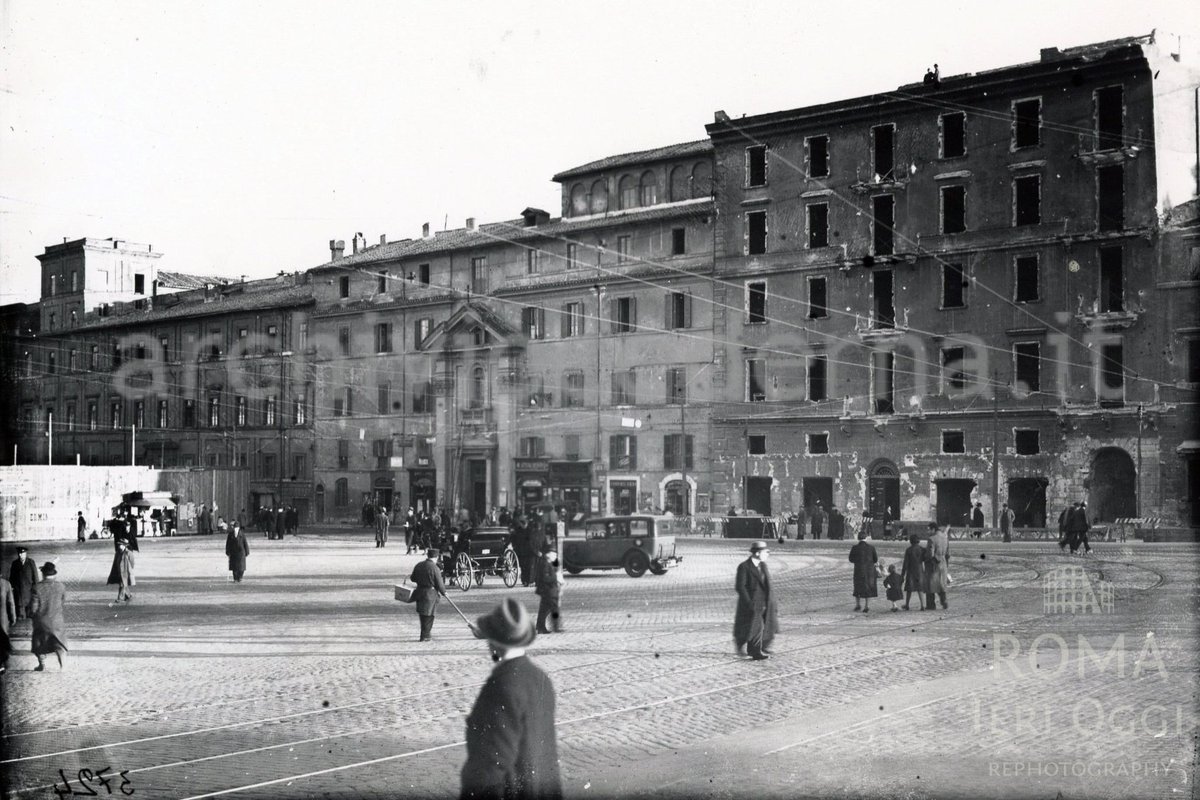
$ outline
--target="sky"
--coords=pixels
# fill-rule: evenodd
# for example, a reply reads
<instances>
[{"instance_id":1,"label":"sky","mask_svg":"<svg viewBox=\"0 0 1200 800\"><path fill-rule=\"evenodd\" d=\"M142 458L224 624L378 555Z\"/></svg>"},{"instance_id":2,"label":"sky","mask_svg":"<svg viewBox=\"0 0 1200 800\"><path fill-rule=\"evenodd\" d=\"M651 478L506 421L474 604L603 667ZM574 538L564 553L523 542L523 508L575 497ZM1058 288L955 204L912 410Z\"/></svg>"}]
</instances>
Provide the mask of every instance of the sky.
<instances>
[{"instance_id":1,"label":"sky","mask_svg":"<svg viewBox=\"0 0 1200 800\"><path fill-rule=\"evenodd\" d=\"M425 221L435 230L516 217L527 205L561 213L556 172L605 156L702 138L717 109L736 117L852 97L918 81L935 61L945 76L1036 60L1042 47L1064 47L1160 30L1200 36L1200 4L1191 1L919 2L590 2L224 2L0 0L0 304L37 300L38 253L65 239L112 237L149 244L164 254L159 269L257 279L327 262L329 241L364 233L368 244L418 236Z\"/></svg>"}]
</instances>

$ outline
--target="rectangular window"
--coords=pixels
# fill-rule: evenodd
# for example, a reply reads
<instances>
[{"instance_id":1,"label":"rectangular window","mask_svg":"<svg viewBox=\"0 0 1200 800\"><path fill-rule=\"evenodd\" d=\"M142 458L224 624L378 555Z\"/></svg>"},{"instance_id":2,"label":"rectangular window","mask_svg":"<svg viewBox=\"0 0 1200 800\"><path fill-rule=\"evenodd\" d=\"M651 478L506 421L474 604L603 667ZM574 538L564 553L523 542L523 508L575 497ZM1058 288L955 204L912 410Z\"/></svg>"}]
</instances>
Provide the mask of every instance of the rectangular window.
<instances>
[{"instance_id":1,"label":"rectangular window","mask_svg":"<svg viewBox=\"0 0 1200 800\"><path fill-rule=\"evenodd\" d=\"M392 324L386 322L375 324L375 345L376 353L380 354L392 352Z\"/></svg>"},{"instance_id":2,"label":"rectangular window","mask_svg":"<svg viewBox=\"0 0 1200 800\"><path fill-rule=\"evenodd\" d=\"M247 423L247 399L243 396L239 396L235 398L235 425L244 427Z\"/></svg>"},{"instance_id":3,"label":"rectangular window","mask_svg":"<svg viewBox=\"0 0 1200 800\"><path fill-rule=\"evenodd\" d=\"M145 276L139 273L134 275L134 292L137 294L145 294Z\"/></svg>"},{"instance_id":4,"label":"rectangular window","mask_svg":"<svg viewBox=\"0 0 1200 800\"><path fill-rule=\"evenodd\" d=\"M584 308L582 302L571 302L564 306L561 313L561 338L567 338L585 335L585 325Z\"/></svg>"},{"instance_id":5,"label":"rectangular window","mask_svg":"<svg viewBox=\"0 0 1200 800\"><path fill-rule=\"evenodd\" d=\"M350 276L339 276L339 298L348 298L350 294Z\"/></svg>"},{"instance_id":6,"label":"rectangular window","mask_svg":"<svg viewBox=\"0 0 1200 800\"><path fill-rule=\"evenodd\" d=\"M941 432L942 448L942 453L965 453L965 447L964 432L960 430L944 430Z\"/></svg>"},{"instance_id":7,"label":"rectangular window","mask_svg":"<svg viewBox=\"0 0 1200 800\"><path fill-rule=\"evenodd\" d=\"M421 414L432 413L434 410L434 399L431 382L427 381L423 381L414 385L412 392L412 409L414 414Z\"/></svg>"},{"instance_id":8,"label":"rectangular window","mask_svg":"<svg viewBox=\"0 0 1200 800\"><path fill-rule=\"evenodd\" d=\"M1039 282L1039 257L1035 255L1015 257L1015 289L1014 298L1016 302L1035 302L1039 300L1040 291Z\"/></svg>"},{"instance_id":9,"label":"rectangular window","mask_svg":"<svg viewBox=\"0 0 1200 800\"><path fill-rule=\"evenodd\" d=\"M686 229L681 227L672 229L671 236L671 255L681 255L686 253Z\"/></svg>"},{"instance_id":10,"label":"rectangular window","mask_svg":"<svg viewBox=\"0 0 1200 800\"><path fill-rule=\"evenodd\" d=\"M1196 338L1186 340L1187 354L1186 375L1188 383L1200 383L1200 339Z\"/></svg>"},{"instance_id":11,"label":"rectangular window","mask_svg":"<svg viewBox=\"0 0 1200 800\"><path fill-rule=\"evenodd\" d=\"M872 225L873 251L874 255L890 255L894 253L894 198L891 194L872 197Z\"/></svg>"},{"instance_id":12,"label":"rectangular window","mask_svg":"<svg viewBox=\"0 0 1200 800\"><path fill-rule=\"evenodd\" d=\"M384 415L391 413L390 382L380 382L377 387L377 414Z\"/></svg>"},{"instance_id":13,"label":"rectangular window","mask_svg":"<svg viewBox=\"0 0 1200 800\"><path fill-rule=\"evenodd\" d=\"M377 294L385 294L388 290L388 276L386 273L382 273L377 276Z\"/></svg>"},{"instance_id":14,"label":"rectangular window","mask_svg":"<svg viewBox=\"0 0 1200 800\"><path fill-rule=\"evenodd\" d=\"M634 370L613 371L612 378L611 404L615 406L627 406L636 404L636 374Z\"/></svg>"},{"instance_id":15,"label":"rectangular window","mask_svg":"<svg viewBox=\"0 0 1200 800\"><path fill-rule=\"evenodd\" d=\"M564 373L562 397L562 407L581 407L585 405L585 373L581 370L569 370Z\"/></svg>"},{"instance_id":16,"label":"rectangular window","mask_svg":"<svg viewBox=\"0 0 1200 800\"><path fill-rule=\"evenodd\" d=\"M637 470L637 441L636 436L627 434L610 435L610 462L609 466L611 470L625 472Z\"/></svg>"},{"instance_id":17,"label":"rectangular window","mask_svg":"<svg viewBox=\"0 0 1200 800\"><path fill-rule=\"evenodd\" d=\"M762 402L766 400L766 365L764 359L753 358L745 360L745 371L746 377L745 396L746 402Z\"/></svg>"},{"instance_id":18,"label":"rectangular window","mask_svg":"<svg viewBox=\"0 0 1200 800\"><path fill-rule=\"evenodd\" d=\"M1121 230L1125 225L1124 212L1124 169L1121 164L1098 167L1096 171L1097 179L1098 218L1097 222L1099 231Z\"/></svg>"},{"instance_id":19,"label":"rectangular window","mask_svg":"<svg viewBox=\"0 0 1200 800\"><path fill-rule=\"evenodd\" d=\"M894 414L894 353L888 352L874 351L872 355L872 390L873 410L874 414Z\"/></svg>"},{"instance_id":20,"label":"rectangular window","mask_svg":"<svg viewBox=\"0 0 1200 800\"><path fill-rule=\"evenodd\" d=\"M197 424L195 400L184 400L183 413L183 427L194 428Z\"/></svg>"},{"instance_id":21,"label":"rectangular window","mask_svg":"<svg viewBox=\"0 0 1200 800\"><path fill-rule=\"evenodd\" d=\"M1096 89L1095 94L1095 116L1097 148L1101 151L1123 147L1123 125L1124 119L1123 96L1123 87L1118 85Z\"/></svg>"},{"instance_id":22,"label":"rectangular window","mask_svg":"<svg viewBox=\"0 0 1200 800\"><path fill-rule=\"evenodd\" d=\"M349 504L349 497L348 480L345 478L340 478L335 481L334 488L334 505L338 508L346 508Z\"/></svg>"},{"instance_id":23,"label":"rectangular window","mask_svg":"<svg viewBox=\"0 0 1200 800\"><path fill-rule=\"evenodd\" d=\"M624 333L633 331L637 328L636 317L636 297L621 297L613 299L612 304L611 326L613 333Z\"/></svg>"},{"instance_id":24,"label":"rectangular window","mask_svg":"<svg viewBox=\"0 0 1200 800\"><path fill-rule=\"evenodd\" d=\"M1104 247L1099 249L1100 270L1099 283L1099 311L1104 312L1124 312L1123 293L1123 248L1119 247Z\"/></svg>"},{"instance_id":25,"label":"rectangular window","mask_svg":"<svg viewBox=\"0 0 1200 800\"><path fill-rule=\"evenodd\" d=\"M57 354L53 351L47 352L47 358L46 365L48 374L55 374L56 368Z\"/></svg>"},{"instance_id":26,"label":"rectangular window","mask_svg":"<svg viewBox=\"0 0 1200 800\"><path fill-rule=\"evenodd\" d=\"M305 352L308 345L308 324L306 320L299 323L297 337L298 347L301 352Z\"/></svg>"},{"instance_id":27,"label":"rectangular window","mask_svg":"<svg viewBox=\"0 0 1200 800\"><path fill-rule=\"evenodd\" d=\"M158 403L157 424L159 429L165 429L169 427L169 404L167 400L159 400Z\"/></svg>"},{"instance_id":28,"label":"rectangular window","mask_svg":"<svg viewBox=\"0 0 1200 800\"><path fill-rule=\"evenodd\" d=\"M942 233L947 234L962 232L967 229L966 216L966 187L958 185L944 186L940 188Z\"/></svg>"},{"instance_id":29,"label":"rectangular window","mask_svg":"<svg viewBox=\"0 0 1200 800\"><path fill-rule=\"evenodd\" d=\"M808 248L820 248L827 247L829 243L828 232L828 203L814 203L806 206L808 241Z\"/></svg>"},{"instance_id":30,"label":"rectangular window","mask_svg":"<svg viewBox=\"0 0 1200 800\"><path fill-rule=\"evenodd\" d=\"M965 348L960 346L943 348L941 352L943 389L944 393L951 396L961 394L967 383L967 377L963 369L965 357Z\"/></svg>"},{"instance_id":31,"label":"rectangular window","mask_svg":"<svg viewBox=\"0 0 1200 800\"><path fill-rule=\"evenodd\" d=\"M540 340L545 338L545 320L544 309L539 307L527 307L522 310L522 332L530 339Z\"/></svg>"},{"instance_id":32,"label":"rectangular window","mask_svg":"<svg viewBox=\"0 0 1200 800\"><path fill-rule=\"evenodd\" d=\"M894 291L893 286L893 274L891 270L879 270L874 272L872 276L873 290L873 327L879 329L891 329L895 327Z\"/></svg>"},{"instance_id":33,"label":"rectangular window","mask_svg":"<svg viewBox=\"0 0 1200 800\"><path fill-rule=\"evenodd\" d=\"M1016 178L1013 182L1014 210L1014 226L1020 226L1037 224L1041 223L1040 201L1040 175L1029 175Z\"/></svg>"},{"instance_id":34,"label":"rectangular window","mask_svg":"<svg viewBox=\"0 0 1200 800\"><path fill-rule=\"evenodd\" d=\"M418 265L418 282L423 285L429 285L431 281L431 265L427 263Z\"/></svg>"},{"instance_id":35,"label":"rectangular window","mask_svg":"<svg viewBox=\"0 0 1200 800\"><path fill-rule=\"evenodd\" d=\"M959 308L966 306L966 291L968 283L961 264L951 263L942 263L942 298L941 305L942 309Z\"/></svg>"},{"instance_id":36,"label":"rectangular window","mask_svg":"<svg viewBox=\"0 0 1200 800\"><path fill-rule=\"evenodd\" d=\"M340 327L338 333L339 350L342 356L349 356L351 348L350 343L350 327Z\"/></svg>"},{"instance_id":37,"label":"rectangular window","mask_svg":"<svg viewBox=\"0 0 1200 800\"><path fill-rule=\"evenodd\" d=\"M747 324L765 324L767 320L767 284L764 280L745 283L745 311Z\"/></svg>"},{"instance_id":38,"label":"rectangular window","mask_svg":"<svg viewBox=\"0 0 1200 800\"><path fill-rule=\"evenodd\" d=\"M338 439L338 450L337 459L338 469L344 470L349 468L349 454L350 444L349 440L343 439Z\"/></svg>"},{"instance_id":39,"label":"rectangular window","mask_svg":"<svg viewBox=\"0 0 1200 800\"><path fill-rule=\"evenodd\" d=\"M219 396L211 396L208 400L208 423L209 427L219 427L220 423L220 400Z\"/></svg>"},{"instance_id":40,"label":"rectangular window","mask_svg":"<svg viewBox=\"0 0 1200 800\"><path fill-rule=\"evenodd\" d=\"M352 416L352 403L353 391L350 386L345 386L341 391L341 400L344 416Z\"/></svg>"},{"instance_id":41,"label":"rectangular window","mask_svg":"<svg viewBox=\"0 0 1200 800\"><path fill-rule=\"evenodd\" d=\"M306 455L302 454L295 454L293 457L293 466L291 480L303 480L307 473L307 462Z\"/></svg>"},{"instance_id":42,"label":"rectangular window","mask_svg":"<svg viewBox=\"0 0 1200 800\"><path fill-rule=\"evenodd\" d=\"M694 469L693 436L689 434L675 434L663 435L663 463L666 470Z\"/></svg>"},{"instance_id":43,"label":"rectangular window","mask_svg":"<svg viewBox=\"0 0 1200 800\"><path fill-rule=\"evenodd\" d=\"M827 386L828 357L824 356L813 356L809 358L807 370L808 396L809 401L823 401L828 399Z\"/></svg>"},{"instance_id":44,"label":"rectangular window","mask_svg":"<svg viewBox=\"0 0 1200 800\"><path fill-rule=\"evenodd\" d=\"M952 158L966 155L965 130L965 113L961 112L941 114L939 118L940 136L940 158Z\"/></svg>"},{"instance_id":45,"label":"rectangular window","mask_svg":"<svg viewBox=\"0 0 1200 800\"><path fill-rule=\"evenodd\" d=\"M96 401L89 401L87 405L87 429L90 431L96 431L98 428L98 409Z\"/></svg>"},{"instance_id":46,"label":"rectangular window","mask_svg":"<svg viewBox=\"0 0 1200 800\"><path fill-rule=\"evenodd\" d=\"M138 428L145 428L145 402L140 400L135 402L134 409L134 418L133 423Z\"/></svg>"},{"instance_id":47,"label":"rectangular window","mask_svg":"<svg viewBox=\"0 0 1200 800\"><path fill-rule=\"evenodd\" d=\"M1012 124L1013 136L1013 142L1012 146L1014 150L1029 147L1034 147L1040 144L1041 108L1041 98L1013 101L1012 106L1013 120Z\"/></svg>"},{"instance_id":48,"label":"rectangular window","mask_svg":"<svg viewBox=\"0 0 1200 800\"><path fill-rule=\"evenodd\" d=\"M94 344L90 346L88 361L88 369L94 371L98 369L99 363L99 345Z\"/></svg>"},{"instance_id":49,"label":"rectangular window","mask_svg":"<svg viewBox=\"0 0 1200 800\"><path fill-rule=\"evenodd\" d=\"M1035 429L1014 429L1014 439L1015 451L1017 455L1036 455L1040 453L1040 439L1039 430Z\"/></svg>"},{"instance_id":50,"label":"rectangular window","mask_svg":"<svg viewBox=\"0 0 1200 800\"><path fill-rule=\"evenodd\" d=\"M170 341L168 337L164 336L160 338L160 350L161 360L165 363L170 362L170 346L169 348Z\"/></svg>"},{"instance_id":51,"label":"rectangular window","mask_svg":"<svg viewBox=\"0 0 1200 800\"><path fill-rule=\"evenodd\" d=\"M526 258L526 274L538 274L540 266L540 251L534 248L527 248L525 252Z\"/></svg>"},{"instance_id":52,"label":"rectangular window","mask_svg":"<svg viewBox=\"0 0 1200 800\"><path fill-rule=\"evenodd\" d=\"M766 435L760 434L751 434L747 436L747 453L750 455L765 455L767 451L766 448Z\"/></svg>"},{"instance_id":53,"label":"rectangular window","mask_svg":"<svg viewBox=\"0 0 1200 800\"><path fill-rule=\"evenodd\" d=\"M1017 392L1024 394L1040 391L1040 345L1035 342L1013 344L1014 358L1014 367Z\"/></svg>"},{"instance_id":54,"label":"rectangular window","mask_svg":"<svg viewBox=\"0 0 1200 800\"><path fill-rule=\"evenodd\" d=\"M1108 407L1115 407L1123 405L1124 399L1124 388L1123 345L1119 343L1103 345L1101 349L1101 368L1098 398L1101 406Z\"/></svg>"},{"instance_id":55,"label":"rectangular window","mask_svg":"<svg viewBox=\"0 0 1200 800\"><path fill-rule=\"evenodd\" d=\"M299 398L295 398L293 401L293 424L298 425L304 425L306 422L306 405L303 399Z\"/></svg>"},{"instance_id":56,"label":"rectangular window","mask_svg":"<svg viewBox=\"0 0 1200 800\"><path fill-rule=\"evenodd\" d=\"M471 257L470 289L473 293L480 294L488 293L487 256Z\"/></svg>"},{"instance_id":57,"label":"rectangular window","mask_svg":"<svg viewBox=\"0 0 1200 800\"><path fill-rule=\"evenodd\" d=\"M273 427L276 423L277 413L277 399L275 396L267 397L264 403L264 425Z\"/></svg>"},{"instance_id":58,"label":"rectangular window","mask_svg":"<svg viewBox=\"0 0 1200 800\"><path fill-rule=\"evenodd\" d=\"M810 277L808 281L808 291L809 299L807 315L809 319L822 319L828 317L827 279L823 277Z\"/></svg>"},{"instance_id":59,"label":"rectangular window","mask_svg":"<svg viewBox=\"0 0 1200 800\"><path fill-rule=\"evenodd\" d=\"M432 318L422 318L415 321L414 326L414 343L419 345L429 336L432 331L433 322Z\"/></svg>"},{"instance_id":60,"label":"rectangular window","mask_svg":"<svg viewBox=\"0 0 1200 800\"><path fill-rule=\"evenodd\" d=\"M567 269L578 269L581 265L579 258L578 245L574 243L568 243L566 247L566 253Z\"/></svg>"},{"instance_id":61,"label":"rectangular window","mask_svg":"<svg viewBox=\"0 0 1200 800\"><path fill-rule=\"evenodd\" d=\"M522 458L537 458L542 457L545 453L545 441L543 437L535 436L521 437L519 447Z\"/></svg>"},{"instance_id":62,"label":"rectangular window","mask_svg":"<svg viewBox=\"0 0 1200 800\"><path fill-rule=\"evenodd\" d=\"M277 476L276 467L277 458L275 453L264 453L262 457L262 476L265 478L274 478Z\"/></svg>"},{"instance_id":63,"label":"rectangular window","mask_svg":"<svg viewBox=\"0 0 1200 800\"><path fill-rule=\"evenodd\" d=\"M751 255L765 254L766 248L766 211L757 211L745 213L746 227L746 254Z\"/></svg>"},{"instance_id":64,"label":"rectangular window","mask_svg":"<svg viewBox=\"0 0 1200 800\"><path fill-rule=\"evenodd\" d=\"M666 404L685 404L687 400L687 372L685 367L667 368L666 375Z\"/></svg>"},{"instance_id":65,"label":"rectangular window","mask_svg":"<svg viewBox=\"0 0 1200 800\"><path fill-rule=\"evenodd\" d=\"M617 237L617 264L623 264L628 263L630 259L631 236L627 235L621 235Z\"/></svg>"},{"instance_id":66,"label":"rectangular window","mask_svg":"<svg viewBox=\"0 0 1200 800\"><path fill-rule=\"evenodd\" d=\"M691 328L691 313L692 299L690 293L678 292L668 292L665 299L665 329L671 330Z\"/></svg>"},{"instance_id":67,"label":"rectangular window","mask_svg":"<svg viewBox=\"0 0 1200 800\"><path fill-rule=\"evenodd\" d=\"M580 459L580 434L565 434L563 438L564 444L564 459L573 461Z\"/></svg>"},{"instance_id":68,"label":"rectangular window","mask_svg":"<svg viewBox=\"0 0 1200 800\"><path fill-rule=\"evenodd\" d=\"M829 454L829 433L811 433L806 435L806 443L808 454Z\"/></svg>"},{"instance_id":69,"label":"rectangular window","mask_svg":"<svg viewBox=\"0 0 1200 800\"><path fill-rule=\"evenodd\" d=\"M808 162L808 178L821 178L828 177L830 173L829 152L829 136L816 136L807 138Z\"/></svg>"},{"instance_id":70,"label":"rectangular window","mask_svg":"<svg viewBox=\"0 0 1200 800\"><path fill-rule=\"evenodd\" d=\"M746 148L746 165L747 187L757 187L766 185L766 174L767 170L766 159L766 145L754 145Z\"/></svg>"},{"instance_id":71,"label":"rectangular window","mask_svg":"<svg viewBox=\"0 0 1200 800\"><path fill-rule=\"evenodd\" d=\"M875 182L894 180L894 153L895 125L888 124L872 127L873 168Z\"/></svg>"}]
</instances>

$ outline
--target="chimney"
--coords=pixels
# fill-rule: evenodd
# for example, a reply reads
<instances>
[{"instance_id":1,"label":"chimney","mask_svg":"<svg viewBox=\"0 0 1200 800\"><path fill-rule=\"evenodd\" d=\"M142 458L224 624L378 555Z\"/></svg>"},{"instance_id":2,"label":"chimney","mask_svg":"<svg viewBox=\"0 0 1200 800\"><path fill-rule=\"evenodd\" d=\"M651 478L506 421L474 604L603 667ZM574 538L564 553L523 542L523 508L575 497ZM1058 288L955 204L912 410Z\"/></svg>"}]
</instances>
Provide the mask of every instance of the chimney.
<instances>
[{"instance_id":1,"label":"chimney","mask_svg":"<svg viewBox=\"0 0 1200 800\"><path fill-rule=\"evenodd\" d=\"M330 240L329 244L330 250L330 260L335 261L341 259L343 256L345 245L344 240Z\"/></svg>"},{"instance_id":2,"label":"chimney","mask_svg":"<svg viewBox=\"0 0 1200 800\"><path fill-rule=\"evenodd\" d=\"M468 217L465 224L467 231L474 231L476 228L476 221L474 217Z\"/></svg>"},{"instance_id":3,"label":"chimney","mask_svg":"<svg viewBox=\"0 0 1200 800\"><path fill-rule=\"evenodd\" d=\"M379 244L382 245L386 245L387 243L387 238L386 234L381 234Z\"/></svg>"},{"instance_id":4,"label":"chimney","mask_svg":"<svg viewBox=\"0 0 1200 800\"><path fill-rule=\"evenodd\" d=\"M366 249L365 241L365 237L362 232L357 232L353 238L352 242L353 254L357 254Z\"/></svg>"},{"instance_id":5,"label":"chimney","mask_svg":"<svg viewBox=\"0 0 1200 800\"><path fill-rule=\"evenodd\" d=\"M427 222L422 225L422 238L426 239L430 238L430 224Z\"/></svg>"}]
</instances>

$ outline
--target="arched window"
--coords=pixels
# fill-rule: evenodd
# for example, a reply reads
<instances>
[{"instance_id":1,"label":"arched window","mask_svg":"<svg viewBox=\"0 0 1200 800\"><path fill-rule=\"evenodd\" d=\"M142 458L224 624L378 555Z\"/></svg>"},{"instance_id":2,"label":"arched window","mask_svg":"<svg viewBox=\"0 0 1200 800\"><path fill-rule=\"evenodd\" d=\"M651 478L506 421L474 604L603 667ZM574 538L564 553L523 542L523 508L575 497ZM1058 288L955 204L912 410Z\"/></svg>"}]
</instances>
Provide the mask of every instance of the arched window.
<instances>
[{"instance_id":1,"label":"arched window","mask_svg":"<svg viewBox=\"0 0 1200 800\"><path fill-rule=\"evenodd\" d=\"M692 179L691 196L695 198L710 197L712 194L712 170L711 165L707 162L699 162L694 167L692 173Z\"/></svg>"},{"instance_id":2,"label":"arched window","mask_svg":"<svg viewBox=\"0 0 1200 800\"><path fill-rule=\"evenodd\" d=\"M486 396L486 382L485 371L482 366L477 365L473 369L471 378L470 389L469 406L474 409L483 408Z\"/></svg>"},{"instance_id":3,"label":"arched window","mask_svg":"<svg viewBox=\"0 0 1200 800\"><path fill-rule=\"evenodd\" d=\"M638 203L638 187L633 177L629 175L621 176L618 186L619 192L619 209L627 209L637 207Z\"/></svg>"},{"instance_id":4,"label":"arched window","mask_svg":"<svg viewBox=\"0 0 1200 800\"><path fill-rule=\"evenodd\" d=\"M604 180L597 180L592 185L589 197L590 203L590 208L592 213L603 213L607 211L608 207L607 187Z\"/></svg>"},{"instance_id":5,"label":"arched window","mask_svg":"<svg viewBox=\"0 0 1200 800\"><path fill-rule=\"evenodd\" d=\"M334 501L335 507L344 508L349 505L348 482L347 478L340 478L335 481Z\"/></svg>"},{"instance_id":6,"label":"arched window","mask_svg":"<svg viewBox=\"0 0 1200 800\"><path fill-rule=\"evenodd\" d=\"M581 184L575 184L572 188L570 196L570 214L573 216L584 215L588 213L588 200L586 188Z\"/></svg>"},{"instance_id":7,"label":"arched window","mask_svg":"<svg viewBox=\"0 0 1200 800\"><path fill-rule=\"evenodd\" d=\"M648 170L642 174L640 181L640 204L643 206L650 206L657 203L657 180L656 176L653 172Z\"/></svg>"},{"instance_id":8,"label":"arched window","mask_svg":"<svg viewBox=\"0 0 1200 800\"><path fill-rule=\"evenodd\" d=\"M668 199L671 203L691 198L691 193L689 183L689 170L684 166L676 166L670 171L669 186L669 195Z\"/></svg>"},{"instance_id":9,"label":"arched window","mask_svg":"<svg viewBox=\"0 0 1200 800\"><path fill-rule=\"evenodd\" d=\"M53 274L50 278L49 295L54 297L57 293L57 284L58 278Z\"/></svg>"}]
</instances>

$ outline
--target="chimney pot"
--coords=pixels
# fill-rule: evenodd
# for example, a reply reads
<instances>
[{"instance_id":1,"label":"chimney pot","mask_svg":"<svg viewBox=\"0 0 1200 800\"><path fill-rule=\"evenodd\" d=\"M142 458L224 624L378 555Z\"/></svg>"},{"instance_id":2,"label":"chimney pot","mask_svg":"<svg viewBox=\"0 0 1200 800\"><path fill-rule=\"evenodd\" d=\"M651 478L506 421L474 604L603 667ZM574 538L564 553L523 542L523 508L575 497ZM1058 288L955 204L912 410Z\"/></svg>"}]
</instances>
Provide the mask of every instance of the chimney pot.
<instances>
[{"instance_id":1,"label":"chimney pot","mask_svg":"<svg viewBox=\"0 0 1200 800\"><path fill-rule=\"evenodd\" d=\"M474 231L476 228L476 221L474 217L468 217L466 220L466 226L467 230Z\"/></svg>"},{"instance_id":2,"label":"chimney pot","mask_svg":"<svg viewBox=\"0 0 1200 800\"><path fill-rule=\"evenodd\" d=\"M427 222L422 225L422 238L430 238L430 224Z\"/></svg>"},{"instance_id":3,"label":"chimney pot","mask_svg":"<svg viewBox=\"0 0 1200 800\"><path fill-rule=\"evenodd\" d=\"M387 238L386 234L381 234L379 244L382 245L386 245L387 243Z\"/></svg>"},{"instance_id":4,"label":"chimney pot","mask_svg":"<svg viewBox=\"0 0 1200 800\"><path fill-rule=\"evenodd\" d=\"M365 242L365 237L362 232L357 232L353 238L352 242L353 254L357 254L366 249Z\"/></svg>"},{"instance_id":5,"label":"chimney pot","mask_svg":"<svg viewBox=\"0 0 1200 800\"><path fill-rule=\"evenodd\" d=\"M331 261L342 259L344 251L345 245L344 240L330 240L329 244L331 257Z\"/></svg>"}]
</instances>

